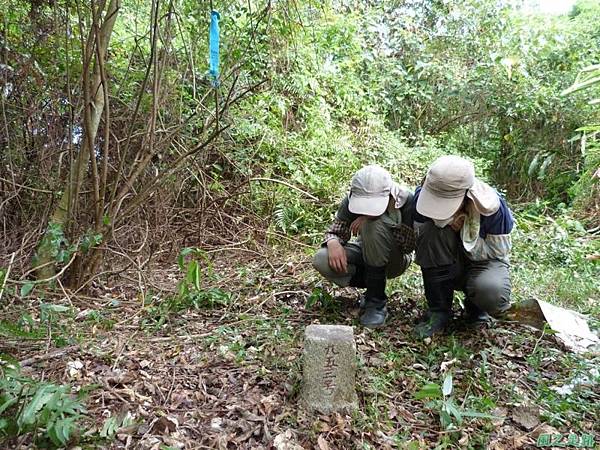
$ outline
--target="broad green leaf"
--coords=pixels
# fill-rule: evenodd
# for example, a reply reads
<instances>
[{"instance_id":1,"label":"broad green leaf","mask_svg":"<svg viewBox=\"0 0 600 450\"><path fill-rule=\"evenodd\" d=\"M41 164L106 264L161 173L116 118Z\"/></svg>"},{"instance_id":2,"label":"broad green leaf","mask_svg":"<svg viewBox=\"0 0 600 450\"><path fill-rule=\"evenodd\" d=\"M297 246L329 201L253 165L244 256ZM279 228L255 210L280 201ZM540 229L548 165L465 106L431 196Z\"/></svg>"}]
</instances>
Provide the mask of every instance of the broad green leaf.
<instances>
[{"instance_id":1,"label":"broad green leaf","mask_svg":"<svg viewBox=\"0 0 600 450\"><path fill-rule=\"evenodd\" d=\"M35 285L35 283L33 282L26 282L21 288L20 292L20 296L23 297L27 296L33 289Z\"/></svg>"},{"instance_id":2,"label":"broad green leaf","mask_svg":"<svg viewBox=\"0 0 600 450\"><path fill-rule=\"evenodd\" d=\"M47 433L53 443L57 446L61 446L64 444L61 440L58 434L58 431L55 423L52 423L47 426Z\"/></svg>"},{"instance_id":3,"label":"broad green leaf","mask_svg":"<svg viewBox=\"0 0 600 450\"><path fill-rule=\"evenodd\" d=\"M62 389L58 388L48 400L45 406L51 410L55 410L58 409L61 402L61 398L64 393Z\"/></svg>"},{"instance_id":4,"label":"broad green leaf","mask_svg":"<svg viewBox=\"0 0 600 450\"><path fill-rule=\"evenodd\" d=\"M570 87L560 93L563 96L568 95L578 91L584 89L588 88L600 82L600 76L595 76L582 82L576 83Z\"/></svg>"},{"instance_id":5,"label":"broad green leaf","mask_svg":"<svg viewBox=\"0 0 600 450\"><path fill-rule=\"evenodd\" d=\"M67 439L64 434L63 427L60 419L48 426L48 435L54 444L58 446L63 446L67 443Z\"/></svg>"},{"instance_id":6,"label":"broad green leaf","mask_svg":"<svg viewBox=\"0 0 600 450\"><path fill-rule=\"evenodd\" d=\"M438 384L432 383L428 383L419 391L414 394L415 399L439 398L442 397L442 392L441 388Z\"/></svg>"},{"instance_id":7,"label":"broad green leaf","mask_svg":"<svg viewBox=\"0 0 600 450\"><path fill-rule=\"evenodd\" d=\"M75 420L79 417L77 416L72 416L62 420L61 429L61 435L64 440L63 442L66 443L70 440L73 429L75 429Z\"/></svg>"},{"instance_id":8,"label":"broad green leaf","mask_svg":"<svg viewBox=\"0 0 600 450\"><path fill-rule=\"evenodd\" d=\"M63 446L68 443L71 435L71 432L74 427L74 422L78 417L69 417L67 418L60 418L53 422L48 428L48 433L53 442L57 445Z\"/></svg>"},{"instance_id":9,"label":"broad green leaf","mask_svg":"<svg viewBox=\"0 0 600 450\"><path fill-rule=\"evenodd\" d=\"M18 399L19 398L15 397L8 400L3 404L0 407L0 414L1 414L6 410L16 403L17 403Z\"/></svg>"},{"instance_id":10,"label":"broad green leaf","mask_svg":"<svg viewBox=\"0 0 600 450\"><path fill-rule=\"evenodd\" d=\"M201 274L199 265L197 261L194 260L189 263L188 268L187 277L187 281L192 284L197 291L200 291L201 287L200 281L201 279Z\"/></svg>"},{"instance_id":11,"label":"broad green leaf","mask_svg":"<svg viewBox=\"0 0 600 450\"><path fill-rule=\"evenodd\" d=\"M178 292L180 296L186 296L189 292L189 290L187 285L183 280L178 283Z\"/></svg>"},{"instance_id":12,"label":"broad green leaf","mask_svg":"<svg viewBox=\"0 0 600 450\"><path fill-rule=\"evenodd\" d=\"M100 432L100 436L104 438L110 438L115 434L119 427L119 419L116 415L107 419L104 423L101 431Z\"/></svg>"},{"instance_id":13,"label":"broad green leaf","mask_svg":"<svg viewBox=\"0 0 600 450\"><path fill-rule=\"evenodd\" d=\"M135 421L134 416L129 412L127 412L124 418L123 418L121 426L124 427L128 427L132 425Z\"/></svg>"},{"instance_id":14,"label":"broad green leaf","mask_svg":"<svg viewBox=\"0 0 600 450\"><path fill-rule=\"evenodd\" d=\"M548 155L542 164L539 171L538 179L542 179L545 177L547 168L551 163L553 159L554 154Z\"/></svg>"},{"instance_id":15,"label":"broad green leaf","mask_svg":"<svg viewBox=\"0 0 600 450\"><path fill-rule=\"evenodd\" d=\"M600 124L596 124L594 125L589 125L581 127L576 129L576 131L589 131L593 132L600 131Z\"/></svg>"},{"instance_id":16,"label":"broad green leaf","mask_svg":"<svg viewBox=\"0 0 600 450\"><path fill-rule=\"evenodd\" d=\"M67 312L70 310L69 307L63 305L47 304L43 304L41 308L47 310L45 311L60 313Z\"/></svg>"},{"instance_id":17,"label":"broad green leaf","mask_svg":"<svg viewBox=\"0 0 600 450\"><path fill-rule=\"evenodd\" d=\"M452 424L452 420L450 416L446 411L442 410L441 412L440 410L440 422L442 426L442 428L446 429L450 427Z\"/></svg>"},{"instance_id":18,"label":"broad green leaf","mask_svg":"<svg viewBox=\"0 0 600 450\"><path fill-rule=\"evenodd\" d=\"M494 420L495 419L500 419L501 417L489 414L483 413L478 412L470 410L462 410L461 413L462 416L465 417L482 418Z\"/></svg>"},{"instance_id":19,"label":"broad green leaf","mask_svg":"<svg viewBox=\"0 0 600 450\"><path fill-rule=\"evenodd\" d=\"M581 69L582 74L583 73L585 73L597 70L600 70L600 64L594 64Z\"/></svg>"},{"instance_id":20,"label":"broad green leaf","mask_svg":"<svg viewBox=\"0 0 600 450\"><path fill-rule=\"evenodd\" d=\"M533 177L537 170L539 165L539 158L540 154L538 153L537 153L531 162L528 169L528 175L529 177Z\"/></svg>"},{"instance_id":21,"label":"broad green leaf","mask_svg":"<svg viewBox=\"0 0 600 450\"><path fill-rule=\"evenodd\" d=\"M456 423L460 425L462 422L462 414L458 407L457 407L452 399L448 399L450 400L446 401L444 406L446 411L451 415L455 417L456 421Z\"/></svg>"},{"instance_id":22,"label":"broad green leaf","mask_svg":"<svg viewBox=\"0 0 600 450\"><path fill-rule=\"evenodd\" d=\"M50 400L54 394L55 386L51 385L44 385L38 388L34 396L24 409L18 419L19 426L35 424L37 414L46 404Z\"/></svg>"}]
</instances>

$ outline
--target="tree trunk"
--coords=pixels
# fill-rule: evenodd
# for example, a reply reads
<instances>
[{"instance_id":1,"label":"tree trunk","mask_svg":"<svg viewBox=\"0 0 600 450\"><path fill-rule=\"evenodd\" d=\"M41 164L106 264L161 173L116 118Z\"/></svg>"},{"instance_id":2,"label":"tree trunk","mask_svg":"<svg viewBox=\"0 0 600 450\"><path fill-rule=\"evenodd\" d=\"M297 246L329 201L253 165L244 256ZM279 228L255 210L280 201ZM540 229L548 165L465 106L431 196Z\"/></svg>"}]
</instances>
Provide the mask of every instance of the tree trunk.
<instances>
[{"instance_id":1,"label":"tree trunk","mask_svg":"<svg viewBox=\"0 0 600 450\"><path fill-rule=\"evenodd\" d=\"M83 90L87 111L85 115L82 144L80 153L71 164L71 169L66 186L57 205L50 215L47 230L38 245L34 265L39 268L36 272L37 279L44 279L52 277L56 273L55 255L57 243L57 233L63 232L76 213L77 198L84 182L90 161L100 122L103 114L105 103L102 70L114 24L120 7L120 0L110 0L106 13L101 15L102 10L97 12L97 17L104 17L102 23L94 23L89 32L87 42L92 44L84 46L84 72L88 71L89 65L93 63L93 72L90 78L84 74ZM97 177L94 181L95 208L99 207Z\"/></svg>"}]
</instances>

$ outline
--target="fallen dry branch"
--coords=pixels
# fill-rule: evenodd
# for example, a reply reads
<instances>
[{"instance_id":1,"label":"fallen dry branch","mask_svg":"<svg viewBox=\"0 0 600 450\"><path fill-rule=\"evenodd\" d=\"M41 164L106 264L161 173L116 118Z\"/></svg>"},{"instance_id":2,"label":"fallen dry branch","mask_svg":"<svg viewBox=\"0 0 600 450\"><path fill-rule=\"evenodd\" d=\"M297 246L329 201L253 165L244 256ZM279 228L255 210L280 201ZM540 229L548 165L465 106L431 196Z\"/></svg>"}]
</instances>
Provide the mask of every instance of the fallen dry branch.
<instances>
[{"instance_id":1,"label":"fallen dry branch","mask_svg":"<svg viewBox=\"0 0 600 450\"><path fill-rule=\"evenodd\" d=\"M56 358L62 357L79 349L79 345L73 345L71 346L57 349L47 353L39 355L35 355L31 357L21 360L19 363L21 367L25 367L34 365L41 362L50 360Z\"/></svg>"}]
</instances>

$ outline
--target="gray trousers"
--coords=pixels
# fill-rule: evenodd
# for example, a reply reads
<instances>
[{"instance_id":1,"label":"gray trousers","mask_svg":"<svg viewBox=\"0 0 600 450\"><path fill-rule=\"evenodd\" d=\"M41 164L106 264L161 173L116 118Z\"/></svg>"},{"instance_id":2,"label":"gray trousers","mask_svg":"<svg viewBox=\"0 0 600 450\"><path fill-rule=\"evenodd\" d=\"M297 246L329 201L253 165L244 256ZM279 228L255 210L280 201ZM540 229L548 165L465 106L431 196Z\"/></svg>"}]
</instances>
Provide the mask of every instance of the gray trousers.
<instances>
[{"instance_id":1,"label":"gray trousers","mask_svg":"<svg viewBox=\"0 0 600 450\"><path fill-rule=\"evenodd\" d=\"M346 273L335 272L329 265L327 247L322 247L317 251L312 260L313 266L323 277L341 287L353 286L358 287L363 287L362 271L365 265L377 267L386 267L386 275L388 279L395 278L404 273L410 264L412 257L399 251L390 229L382 219L366 220L361 229L361 234L357 240L346 243L344 247L347 257L348 265Z\"/></svg>"},{"instance_id":2,"label":"gray trousers","mask_svg":"<svg viewBox=\"0 0 600 450\"><path fill-rule=\"evenodd\" d=\"M422 268L424 283L429 279L442 281L445 279L453 281L455 290L465 291L466 306L470 303L477 308L493 316L498 315L510 308L511 288L509 266L506 262L498 260L474 261L469 260L464 249L458 234L449 227L439 228L432 222L418 224L417 238L416 263Z\"/></svg>"}]
</instances>

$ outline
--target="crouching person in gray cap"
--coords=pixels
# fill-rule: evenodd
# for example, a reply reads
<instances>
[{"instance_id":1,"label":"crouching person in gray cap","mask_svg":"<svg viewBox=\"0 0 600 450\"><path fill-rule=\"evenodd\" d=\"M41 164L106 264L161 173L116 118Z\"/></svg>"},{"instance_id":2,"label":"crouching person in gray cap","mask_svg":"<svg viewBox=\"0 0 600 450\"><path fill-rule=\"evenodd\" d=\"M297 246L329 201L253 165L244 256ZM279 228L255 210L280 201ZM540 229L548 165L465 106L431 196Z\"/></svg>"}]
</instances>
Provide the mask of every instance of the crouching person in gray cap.
<instances>
[{"instance_id":1,"label":"crouching person in gray cap","mask_svg":"<svg viewBox=\"0 0 600 450\"><path fill-rule=\"evenodd\" d=\"M313 258L313 267L327 279L341 287L353 287L366 288L362 313L360 319L362 325L369 328L376 328L383 325L387 317L386 279L397 277L405 272L411 261L415 243L411 215L413 194L393 181L389 173L380 166L371 165L361 168L353 177L349 194L344 198L339 206L334 222L327 231L324 242ZM357 236L356 240L350 241L352 235Z\"/></svg>"},{"instance_id":2,"label":"crouching person in gray cap","mask_svg":"<svg viewBox=\"0 0 600 450\"><path fill-rule=\"evenodd\" d=\"M414 214L414 224L416 235L416 262L421 268L428 311L423 321L416 326L416 334L423 338L444 330L452 316L453 291L460 290L465 292L465 319L473 323L490 321L490 316L498 316L510 308L511 287L509 273L509 254L511 247L510 235L514 222L512 214L504 199L491 187L475 177L473 164L466 159L456 156L444 156L437 159L430 167L422 186L416 189L414 199L416 210Z\"/></svg>"}]
</instances>

